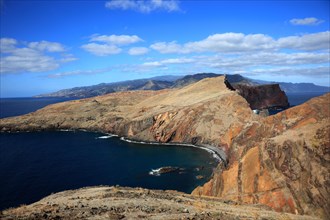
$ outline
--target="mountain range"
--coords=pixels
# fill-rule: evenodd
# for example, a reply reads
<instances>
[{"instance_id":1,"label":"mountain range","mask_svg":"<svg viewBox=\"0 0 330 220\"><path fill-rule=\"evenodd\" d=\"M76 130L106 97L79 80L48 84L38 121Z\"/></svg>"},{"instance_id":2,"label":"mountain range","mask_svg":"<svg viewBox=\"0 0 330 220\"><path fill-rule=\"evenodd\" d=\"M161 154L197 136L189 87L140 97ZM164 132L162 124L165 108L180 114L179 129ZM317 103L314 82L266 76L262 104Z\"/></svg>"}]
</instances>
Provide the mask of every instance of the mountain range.
<instances>
[{"instance_id":1,"label":"mountain range","mask_svg":"<svg viewBox=\"0 0 330 220\"><path fill-rule=\"evenodd\" d=\"M39 95L35 97L58 97L81 98L85 98L97 96L115 92L123 91L140 90L158 90L170 88L180 88L198 81L205 78L209 78L221 76L223 74L207 73L200 73L192 75L180 76L167 75L144 79L131 80L119 82L107 83L103 83L96 85L72 88L66 89L51 93ZM275 82L271 82L252 79L244 77L238 74L232 75L226 75L228 81L233 85L237 84L244 85L254 85L275 84L279 84L281 88L284 92L294 93L295 92L328 92L330 91L329 87L319 86L312 83L295 83Z\"/></svg>"}]
</instances>

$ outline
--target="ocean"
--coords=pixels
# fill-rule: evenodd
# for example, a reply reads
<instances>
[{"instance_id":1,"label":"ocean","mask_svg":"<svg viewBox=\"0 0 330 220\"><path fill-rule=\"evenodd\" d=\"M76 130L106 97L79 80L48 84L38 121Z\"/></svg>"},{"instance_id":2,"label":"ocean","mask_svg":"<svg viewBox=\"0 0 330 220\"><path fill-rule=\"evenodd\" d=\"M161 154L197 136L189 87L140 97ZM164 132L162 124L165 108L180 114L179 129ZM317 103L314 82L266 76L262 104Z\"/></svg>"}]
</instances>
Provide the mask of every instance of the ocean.
<instances>
[{"instance_id":1,"label":"ocean","mask_svg":"<svg viewBox=\"0 0 330 220\"><path fill-rule=\"evenodd\" d=\"M25 97L23 98L0 98L0 118L10 117L12 116L16 116L29 113L35 111L48 105L60 102L71 100L73 100L73 98L59 98L55 97L45 98L37 98Z\"/></svg>"},{"instance_id":2,"label":"ocean","mask_svg":"<svg viewBox=\"0 0 330 220\"><path fill-rule=\"evenodd\" d=\"M117 137L99 133L76 131L0 133L0 210L34 202L50 194L65 190L76 189L82 187L100 185L117 185L135 187L141 187L153 189L171 189L189 193L198 186L203 184L211 177L212 173L218 162L212 153L201 149L185 146L139 144L126 142ZM25 114L36 110L49 104L69 100L58 98L9 98L0 100L0 114L1 118ZM320 95L320 93L288 94L290 105L298 105L313 97ZM159 168L168 166L174 168L173 172L161 174L156 173ZM200 180L199 176L204 176Z\"/></svg>"},{"instance_id":3,"label":"ocean","mask_svg":"<svg viewBox=\"0 0 330 220\"><path fill-rule=\"evenodd\" d=\"M153 189L171 189L189 193L196 187L205 183L210 177L218 162L212 153L195 147L166 145L157 145L130 143L113 136L99 133L76 131L0 133L0 210L34 202L46 196L60 191L98 185L117 185L133 187L141 187ZM1 117L8 117L27 113L38 109L46 105L66 100L68 99L23 98L11 99L1 99L0 105L1 109ZM174 172L158 174L157 169L168 166L174 168ZM197 176L204 176L200 180Z\"/></svg>"}]
</instances>

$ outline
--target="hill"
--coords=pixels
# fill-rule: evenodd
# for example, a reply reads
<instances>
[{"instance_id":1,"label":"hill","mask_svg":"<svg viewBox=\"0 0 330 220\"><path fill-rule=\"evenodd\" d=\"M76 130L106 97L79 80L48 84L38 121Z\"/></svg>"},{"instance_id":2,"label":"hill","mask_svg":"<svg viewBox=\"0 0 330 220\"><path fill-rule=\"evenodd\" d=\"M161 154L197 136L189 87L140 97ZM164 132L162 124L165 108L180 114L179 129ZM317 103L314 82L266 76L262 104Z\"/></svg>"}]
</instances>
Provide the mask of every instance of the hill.
<instances>
[{"instance_id":1,"label":"hill","mask_svg":"<svg viewBox=\"0 0 330 220\"><path fill-rule=\"evenodd\" d=\"M174 76L170 75L160 76L144 79L132 80L119 82L109 83L103 83L96 85L91 86L77 87L69 89L66 89L51 93L39 95L35 97L57 97L80 98L85 98L103 95L110 93L122 91L143 90L159 90L169 88L179 88L196 82L205 78L209 78L221 76L223 74L207 73L197 73L197 74L182 76ZM318 86L311 83L294 83L274 82L270 82L247 78L237 74L231 75L226 75L228 81L235 87L235 85L244 85L253 86L258 85L279 84L281 88L284 92L292 93L305 92L321 92L325 93L330 91L329 87Z\"/></svg>"},{"instance_id":2,"label":"hill","mask_svg":"<svg viewBox=\"0 0 330 220\"><path fill-rule=\"evenodd\" d=\"M304 215L310 215L326 219L330 217L329 175L330 159L329 152L330 138L330 93L313 99L299 106L294 107L272 116L262 117L253 113L248 102L236 91L229 90L225 82L225 76L207 78L181 88L177 88L154 91L130 91L113 93L96 97L54 104L29 114L0 120L0 131L5 132L58 130L63 129L84 129L90 131L97 131L114 134L134 140L165 143L185 143L217 150L225 162L219 164L210 181L194 190L195 198L194 202L198 203L198 196L209 196L234 202L234 204L247 204L264 205L275 211ZM28 212L34 206L30 206L25 209L17 209L18 214L21 210ZM50 201L54 201L58 197L54 196ZM126 197L122 192L119 196ZM58 199L63 195L59 194Z\"/></svg>"}]
</instances>

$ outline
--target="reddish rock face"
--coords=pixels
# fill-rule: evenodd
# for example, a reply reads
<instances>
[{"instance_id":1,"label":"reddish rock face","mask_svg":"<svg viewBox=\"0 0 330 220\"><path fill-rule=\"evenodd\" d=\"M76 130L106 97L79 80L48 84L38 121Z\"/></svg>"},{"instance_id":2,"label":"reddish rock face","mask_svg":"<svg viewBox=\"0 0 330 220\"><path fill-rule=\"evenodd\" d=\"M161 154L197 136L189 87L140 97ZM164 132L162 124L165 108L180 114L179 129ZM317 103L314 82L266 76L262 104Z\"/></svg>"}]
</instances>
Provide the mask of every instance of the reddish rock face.
<instances>
[{"instance_id":1,"label":"reddish rock face","mask_svg":"<svg viewBox=\"0 0 330 220\"><path fill-rule=\"evenodd\" d=\"M314 215L330 219L330 195L330 177L329 173L330 161L330 93L301 105L287 110L270 117L263 118L254 114L250 108L261 108L271 105L284 105L288 102L280 92L274 92L280 96L278 103L273 100L271 89L265 89L248 90L248 98L264 91L264 97L271 97L266 101L257 99L254 104L249 103L235 91L230 91L224 83L224 76L210 79L205 79L183 88L157 91L141 91L116 93L93 98L55 104L27 115L0 120L0 131L22 131L60 129L81 129L108 132L138 140L166 142L178 142L209 145L223 149L226 153L229 163L226 167L220 164L209 182L194 190L193 194L213 196L242 203L263 204L272 208L277 211ZM278 91L275 86L273 91Z\"/></svg>"},{"instance_id":2,"label":"reddish rock face","mask_svg":"<svg viewBox=\"0 0 330 220\"><path fill-rule=\"evenodd\" d=\"M237 92L229 90L224 83L224 77L219 77L215 78L202 80L194 84L178 89L155 91L139 91L115 93L97 97L55 104L30 114L18 117L1 119L0 130L5 131L12 131L62 129L82 129L112 133L122 136L137 140L165 142L180 142L198 144L209 144L213 146L219 146L222 141L220 137L231 127L240 127L253 118L259 117L254 115L245 99L240 96Z\"/></svg>"},{"instance_id":3,"label":"reddish rock face","mask_svg":"<svg viewBox=\"0 0 330 220\"><path fill-rule=\"evenodd\" d=\"M241 95L245 98L250 105L251 109L263 109L271 107L288 107L289 105L288 99L284 91L282 91L279 85L280 84L263 85L257 86L250 86L241 84L237 84L233 86L239 93Z\"/></svg>"},{"instance_id":4,"label":"reddish rock face","mask_svg":"<svg viewBox=\"0 0 330 220\"><path fill-rule=\"evenodd\" d=\"M330 93L321 97L315 98L304 104L287 110L276 115L265 118L257 122L248 124L241 129L242 131L228 142L229 148L229 165L225 170L214 175L212 179L202 187L197 188L193 193L219 197L236 201L242 203L264 204L278 211L315 215L326 219L330 218L330 195L330 178L329 174L330 160ZM231 136L232 130L229 130L227 136Z\"/></svg>"}]
</instances>

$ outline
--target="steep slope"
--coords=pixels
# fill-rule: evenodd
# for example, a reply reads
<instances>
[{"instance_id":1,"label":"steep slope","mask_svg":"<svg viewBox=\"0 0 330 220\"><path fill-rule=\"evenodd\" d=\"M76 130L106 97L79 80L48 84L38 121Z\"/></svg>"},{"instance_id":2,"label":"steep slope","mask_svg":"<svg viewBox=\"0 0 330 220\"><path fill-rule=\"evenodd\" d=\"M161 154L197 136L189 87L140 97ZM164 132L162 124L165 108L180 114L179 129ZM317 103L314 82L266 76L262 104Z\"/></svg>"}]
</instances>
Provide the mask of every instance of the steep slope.
<instances>
[{"instance_id":1,"label":"steep slope","mask_svg":"<svg viewBox=\"0 0 330 220\"><path fill-rule=\"evenodd\" d=\"M285 93L281 89L279 85L280 84L272 84L266 85L252 86L241 84L234 84L233 86L239 93L241 95L247 100L250 105L251 109L265 109L273 107L280 107L285 108L289 106L288 98L287 97Z\"/></svg>"},{"instance_id":2,"label":"steep slope","mask_svg":"<svg viewBox=\"0 0 330 220\"><path fill-rule=\"evenodd\" d=\"M224 136L232 138L223 138L225 144L229 145L229 166L221 172L217 172L209 182L195 190L192 194L214 196L232 200L242 203L263 204L273 208L274 210L294 213L316 215L327 219L330 215L330 195L330 178L329 174L330 160L330 93L321 97L315 98L304 104L284 111L276 115L252 122L241 128L241 132L236 132L232 129Z\"/></svg>"},{"instance_id":3,"label":"steep slope","mask_svg":"<svg viewBox=\"0 0 330 220\"><path fill-rule=\"evenodd\" d=\"M205 79L180 89L153 91L120 92L98 97L55 104L33 113L18 117L3 119L0 122L0 130L5 131L15 131L61 129L84 129L112 133L138 140L142 140L166 142L181 142L199 144L211 144L217 147L220 142L219 137L225 133L231 126L241 126L256 116L252 112L246 100L235 92L228 90L224 83L224 76L211 79Z\"/></svg>"},{"instance_id":4,"label":"steep slope","mask_svg":"<svg viewBox=\"0 0 330 220\"><path fill-rule=\"evenodd\" d=\"M220 164L209 182L194 190L193 194L218 197L240 203L263 204L277 211L312 215L321 217L325 219L330 217L329 196L330 177L329 172L330 98L330 94L311 100L303 105L292 108L270 117L263 118L253 113L247 101L235 91L228 90L224 82L225 78L222 76L213 78L208 78L182 88L154 91L119 92L98 97L55 104L35 112L23 116L4 119L0 119L0 131L19 131L69 129L83 129L107 132L137 140L167 142L193 143L199 145L215 147L224 151L227 157L228 165Z\"/></svg>"}]
</instances>

